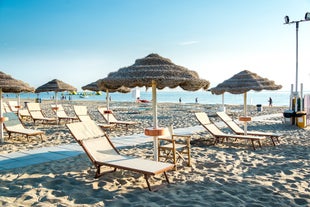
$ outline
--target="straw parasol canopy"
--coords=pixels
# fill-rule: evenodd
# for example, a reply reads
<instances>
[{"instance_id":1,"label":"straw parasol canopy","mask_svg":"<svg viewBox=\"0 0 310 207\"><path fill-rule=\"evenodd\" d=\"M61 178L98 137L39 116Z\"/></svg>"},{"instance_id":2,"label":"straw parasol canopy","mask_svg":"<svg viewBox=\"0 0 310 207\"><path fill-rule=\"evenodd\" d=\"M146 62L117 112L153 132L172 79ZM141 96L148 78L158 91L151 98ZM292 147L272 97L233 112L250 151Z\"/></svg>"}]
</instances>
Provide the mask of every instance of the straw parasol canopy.
<instances>
[{"instance_id":1,"label":"straw parasol canopy","mask_svg":"<svg viewBox=\"0 0 310 207\"><path fill-rule=\"evenodd\" d=\"M212 93L217 95L222 94L225 92L228 92L234 94L241 94L247 92L251 90L257 91L266 90L277 90L282 88L282 86L280 85L275 84L275 82L266 78L263 78L259 76L255 73L253 73L247 70L245 70L236 74L232 77L219 84L215 87L210 89Z\"/></svg>"},{"instance_id":2,"label":"straw parasol canopy","mask_svg":"<svg viewBox=\"0 0 310 207\"><path fill-rule=\"evenodd\" d=\"M164 58L157 54L151 54L142 59L137 59L134 64L128 67L120 68L118 71L110 73L107 77L98 81L98 85L100 89L105 87L111 89L115 89L119 88L123 86L131 88L140 87L152 87L152 97L153 119L153 128L155 132L158 128L156 89L162 89L166 87L173 88L180 87L185 90L190 91L194 91L198 90L202 88L207 90L210 84L209 81L199 78L197 72L188 69L182 66L177 65L173 63L170 59ZM154 157L157 161L157 139L154 135Z\"/></svg>"},{"instance_id":3,"label":"straw parasol canopy","mask_svg":"<svg viewBox=\"0 0 310 207\"><path fill-rule=\"evenodd\" d=\"M12 93L29 92L33 92L34 90L34 88L30 86L26 83L20 80L17 80L11 77L11 76L0 71L0 87L2 92Z\"/></svg>"},{"instance_id":4,"label":"straw parasol canopy","mask_svg":"<svg viewBox=\"0 0 310 207\"><path fill-rule=\"evenodd\" d=\"M55 92L72 91L76 91L77 89L75 87L68 84L62 81L57 79L54 79L39 87L35 90L35 93L46 92L54 91Z\"/></svg>"},{"instance_id":5,"label":"straw parasol canopy","mask_svg":"<svg viewBox=\"0 0 310 207\"><path fill-rule=\"evenodd\" d=\"M3 110L2 96L2 92L12 93L29 92L33 92L34 90L34 88L29 86L28 84L22 81L14 79L10 75L6 74L1 71L0 72L0 117L1 121L0 126L0 143L2 143L4 142L3 135L3 113L2 108Z\"/></svg>"},{"instance_id":6,"label":"straw parasol canopy","mask_svg":"<svg viewBox=\"0 0 310 207\"><path fill-rule=\"evenodd\" d=\"M57 79L54 79L48 82L49 83L44 84L36 89L35 92L35 93L46 92L54 91L55 93L55 102L57 108L57 94L58 92L71 91L77 91L77 89L73 86L66 83L62 81Z\"/></svg>"},{"instance_id":7,"label":"straw parasol canopy","mask_svg":"<svg viewBox=\"0 0 310 207\"><path fill-rule=\"evenodd\" d=\"M236 74L232 77L219 84L215 87L210 89L211 92L216 95L223 94L227 92L234 94L244 94L244 117L247 117L247 92L251 90L257 91L266 90L277 90L282 88L282 86L280 85L275 84L275 82L266 78L263 78L256 74L247 70L245 70ZM247 121L244 121L244 129L246 135L247 129Z\"/></svg>"},{"instance_id":8,"label":"straw parasol canopy","mask_svg":"<svg viewBox=\"0 0 310 207\"><path fill-rule=\"evenodd\" d=\"M109 89L105 87L102 87L100 90L98 86L97 81L96 81L94 82L93 82L82 87L83 90L87 90L94 91L99 92L97 91L112 92L128 93L132 90L130 88L124 87L123 86L119 88L115 89Z\"/></svg>"},{"instance_id":9,"label":"straw parasol canopy","mask_svg":"<svg viewBox=\"0 0 310 207\"><path fill-rule=\"evenodd\" d=\"M206 90L209 86L209 81L199 78L197 72L193 71L181 66L173 64L171 60L160 56L157 54L151 54L141 59L137 59L133 65L119 69L117 72L113 72L109 74L107 78L102 79L98 81L99 88L106 87L110 89L115 89L119 88L123 86L131 88L138 87L152 87L152 81L156 81L156 89L162 89L166 87L173 88L180 87L185 90L190 91L194 91L198 90L202 88Z\"/></svg>"}]
</instances>

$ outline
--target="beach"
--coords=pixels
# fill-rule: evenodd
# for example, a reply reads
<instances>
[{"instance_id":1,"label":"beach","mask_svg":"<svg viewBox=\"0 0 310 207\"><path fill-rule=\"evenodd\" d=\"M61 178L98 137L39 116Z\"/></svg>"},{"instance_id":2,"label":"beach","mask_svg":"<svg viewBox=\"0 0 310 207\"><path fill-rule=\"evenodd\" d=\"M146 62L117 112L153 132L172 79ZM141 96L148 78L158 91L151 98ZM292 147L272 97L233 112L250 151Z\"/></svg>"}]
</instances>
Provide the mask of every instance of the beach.
<instances>
[{"instance_id":1,"label":"beach","mask_svg":"<svg viewBox=\"0 0 310 207\"><path fill-rule=\"evenodd\" d=\"M280 138L280 144L274 147L270 141L264 142L262 147L254 151L248 143L237 141L213 145L213 138L206 130L192 135L191 144L192 167L188 167L185 162L178 165L178 171L168 171L170 184L155 192L148 191L143 176L134 172L122 170L107 174L97 179L93 178L95 171L86 154L46 163L0 171L0 206L7 206L282 206L300 206L304 207L310 205L310 128L298 128L297 126L283 123L282 113L288 107L263 107L263 111L258 111L255 105L248 106L248 115L255 117L268 117L249 122L248 129L252 130L282 134ZM5 143L0 145L0 155L27 150L76 142L64 124L56 125L50 124L46 125L38 124L34 125L29 119L24 126L44 131L46 135L42 142L37 138L31 138L29 142L23 137L15 136L8 140L6 135ZM216 123L220 121L215 115L216 111L220 110L220 105L196 104L158 103L158 114L159 126L168 126L173 125L174 128L185 128L200 125L194 116L195 112L206 111L211 118ZM122 136L139 134L143 133L144 129L153 125L151 104L128 102L112 102L110 106L118 119L123 120L138 121L139 125L128 129L118 128L107 132L113 143L113 138ZM73 115L72 105L86 105L91 118L99 122L104 121L96 108L106 104L100 101L60 101L68 113ZM149 159L153 158L153 146L150 141L142 144L118 149L122 154ZM233 118L237 118L243 111L243 105L226 105L226 110ZM48 116L54 116L50 106L54 101L43 101L41 105ZM220 125L225 132L230 132L227 127ZM153 178L155 183L161 182L161 178Z\"/></svg>"}]
</instances>

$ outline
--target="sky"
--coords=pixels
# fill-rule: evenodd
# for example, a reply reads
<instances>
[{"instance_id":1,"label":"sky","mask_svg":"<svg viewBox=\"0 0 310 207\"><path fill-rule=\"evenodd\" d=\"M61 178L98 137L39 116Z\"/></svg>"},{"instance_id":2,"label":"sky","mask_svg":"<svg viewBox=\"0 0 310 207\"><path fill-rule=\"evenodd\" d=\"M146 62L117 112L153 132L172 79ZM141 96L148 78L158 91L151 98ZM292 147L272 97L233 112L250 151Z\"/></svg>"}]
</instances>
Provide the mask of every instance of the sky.
<instances>
[{"instance_id":1,"label":"sky","mask_svg":"<svg viewBox=\"0 0 310 207\"><path fill-rule=\"evenodd\" d=\"M171 60L175 64L197 71L200 77L209 81L213 87L243 70L248 70L282 85L284 90L289 90L296 80L296 29L295 24L284 25L284 16L288 15L291 21L304 19L305 13L310 11L310 0L174 0L0 0L0 70L16 79L22 80L36 88L55 78L70 84L81 90L82 86L105 77L111 72L133 64L136 59L143 58L151 53L156 53ZM305 90L310 91L310 21L300 22L298 37L298 55L298 85L303 82Z\"/></svg>"}]
</instances>

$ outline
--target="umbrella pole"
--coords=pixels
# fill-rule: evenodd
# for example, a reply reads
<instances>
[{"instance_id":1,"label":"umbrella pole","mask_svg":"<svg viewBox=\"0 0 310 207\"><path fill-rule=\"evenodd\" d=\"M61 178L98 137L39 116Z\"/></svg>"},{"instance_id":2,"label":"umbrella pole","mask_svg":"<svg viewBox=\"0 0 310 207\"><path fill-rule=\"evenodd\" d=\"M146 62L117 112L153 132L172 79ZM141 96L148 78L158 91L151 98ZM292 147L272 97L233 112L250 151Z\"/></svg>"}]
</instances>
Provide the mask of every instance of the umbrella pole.
<instances>
[{"instance_id":1,"label":"umbrella pole","mask_svg":"<svg viewBox=\"0 0 310 207\"><path fill-rule=\"evenodd\" d=\"M56 114L56 116L57 122L56 120L58 126L59 122L59 121L57 113L58 108L57 105L57 91L55 91L55 108L56 112L55 110Z\"/></svg>"},{"instance_id":2,"label":"umbrella pole","mask_svg":"<svg viewBox=\"0 0 310 207\"><path fill-rule=\"evenodd\" d=\"M224 98L224 92L222 95L222 111L225 112L226 110L225 111Z\"/></svg>"},{"instance_id":3,"label":"umbrella pole","mask_svg":"<svg viewBox=\"0 0 310 207\"><path fill-rule=\"evenodd\" d=\"M247 94L245 91L244 96L244 116L247 117ZM247 121L244 121L244 134L247 135Z\"/></svg>"},{"instance_id":4,"label":"umbrella pole","mask_svg":"<svg viewBox=\"0 0 310 207\"><path fill-rule=\"evenodd\" d=\"M3 110L2 112L3 108L2 95L2 88L0 88L0 117L2 120L3 114ZM0 143L3 143L4 142L3 133L3 123L1 120L0 126Z\"/></svg>"},{"instance_id":5,"label":"umbrella pole","mask_svg":"<svg viewBox=\"0 0 310 207\"><path fill-rule=\"evenodd\" d=\"M106 89L106 99L107 107L107 111L109 111L109 91L110 90ZM107 117L108 124L110 124L109 119L109 114L108 112Z\"/></svg>"},{"instance_id":6,"label":"umbrella pole","mask_svg":"<svg viewBox=\"0 0 310 207\"><path fill-rule=\"evenodd\" d=\"M153 128L156 129L158 128L157 110L157 102L156 85L156 81L154 80L152 80L152 100L153 116ZM154 151L154 160L157 161L158 161L158 137L156 136L153 137Z\"/></svg>"},{"instance_id":7,"label":"umbrella pole","mask_svg":"<svg viewBox=\"0 0 310 207\"><path fill-rule=\"evenodd\" d=\"M17 105L18 107L17 114L19 117L20 112L18 111L21 109L20 98L20 93L18 93L18 101Z\"/></svg>"}]
</instances>

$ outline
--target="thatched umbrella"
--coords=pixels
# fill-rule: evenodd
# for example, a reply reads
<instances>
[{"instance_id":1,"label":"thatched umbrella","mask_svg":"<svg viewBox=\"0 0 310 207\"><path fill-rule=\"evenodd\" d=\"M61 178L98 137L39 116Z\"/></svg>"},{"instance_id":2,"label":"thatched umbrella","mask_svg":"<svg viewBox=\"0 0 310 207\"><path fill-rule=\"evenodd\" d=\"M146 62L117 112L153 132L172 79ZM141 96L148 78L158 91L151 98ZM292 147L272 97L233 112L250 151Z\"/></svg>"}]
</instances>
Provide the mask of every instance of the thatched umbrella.
<instances>
[{"instance_id":1,"label":"thatched umbrella","mask_svg":"<svg viewBox=\"0 0 310 207\"><path fill-rule=\"evenodd\" d=\"M215 87L210 89L211 92L218 95L227 92L234 94L244 94L244 115L246 118L247 114L247 92L251 90L257 91L266 90L277 90L282 88L282 86L280 85L275 84L275 82L266 78L263 78L259 76L255 73L253 73L247 70L245 70L236 74L232 77L219 84ZM247 130L247 123L245 120L245 134Z\"/></svg>"},{"instance_id":2,"label":"thatched umbrella","mask_svg":"<svg viewBox=\"0 0 310 207\"><path fill-rule=\"evenodd\" d=\"M110 92L114 93L112 92L128 93L132 90L131 89L123 86L119 88L115 89L109 89L105 87L102 87L100 90L97 83L100 80L93 82L82 87L83 90L87 90L99 92L97 91L104 91L106 93L107 109L108 111L109 109L109 92ZM109 115L108 117L108 122L109 120Z\"/></svg>"},{"instance_id":3,"label":"thatched umbrella","mask_svg":"<svg viewBox=\"0 0 310 207\"><path fill-rule=\"evenodd\" d=\"M4 142L3 135L3 123L4 119L3 117L3 113L2 108L3 110L2 96L2 92L13 93L28 92L32 92L35 90L26 83L22 81L14 79L11 76L4 73L0 71L0 123L0 142L2 143Z\"/></svg>"},{"instance_id":4,"label":"thatched umbrella","mask_svg":"<svg viewBox=\"0 0 310 207\"><path fill-rule=\"evenodd\" d=\"M111 89L115 89L119 88L123 86L131 88L138 87L152 87L152 96L153 118L153 128L154 130L158 129L157 110L157 106L156 89L162 89L166 87L173 88L180 87L185 90L190 91L194 91L198 90L202 88L206 90L209 86L209 81L202 79L200 79L197 73L184 67L176 65L169 59L161 57L157 54L151 54L141 59L137 59L133 65L119 69L117 72L112 72L105 78L98 81L99 88L105 87ZM157 144L157 140L155 136L154 142L156 149ZM157 159L157 153L155 149L155 159Z\"/></svg>"},{"instance_id":5,"label":"thatched umbrella","mask_svg":"<svg viewBox=\"0 0 310 207\"><path fill-rule=\"evenodd\" d=\"M35 92L36 93L44 92L48 92L52 91L55 92L55 98L56 108L57 106L57 92L70 91L76 91L77 89L73 86L63 82L63 81L55 79L52 80L48 82L49 83L44 84L36 89Z\"/></svg>"}]
</instances>

